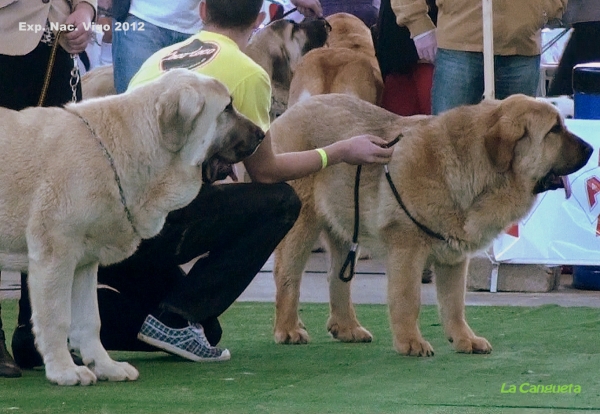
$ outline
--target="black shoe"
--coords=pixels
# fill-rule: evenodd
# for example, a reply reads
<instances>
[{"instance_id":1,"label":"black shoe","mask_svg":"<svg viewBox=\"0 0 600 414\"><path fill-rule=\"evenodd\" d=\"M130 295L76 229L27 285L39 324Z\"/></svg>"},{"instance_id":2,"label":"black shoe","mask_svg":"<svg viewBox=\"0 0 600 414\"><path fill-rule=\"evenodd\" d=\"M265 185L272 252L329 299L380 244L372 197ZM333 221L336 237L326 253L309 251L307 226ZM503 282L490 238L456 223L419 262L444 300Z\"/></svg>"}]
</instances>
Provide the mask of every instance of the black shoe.
<instances>
[{"instance_id":1,"label":"black shoe","mask_svg":"<svg viewBox=\"0 0 600 414\"><path fill-rule=\"evenodd\" d=\"M21 369L19 367L15 362L12 357L9 353L6 347L5 341L3 337L3 332L0 330L2 334L2 338L0 341L0 377L12 378L21 377L22 375Z\"/></svg>"},{"instance_id":2,"label":"black shoe","mask_svg":"<svg viewBox=\"0 0 600 414\"><path fill-rule=\"evenodd\" d=\"M35 346L34 337L33 333L31 329L31 325L27 324L28 325L18 325L13 334L11 346L15 361L22 369L31 369L44 365L42 357Z\"/></svg>"}]
</instances>

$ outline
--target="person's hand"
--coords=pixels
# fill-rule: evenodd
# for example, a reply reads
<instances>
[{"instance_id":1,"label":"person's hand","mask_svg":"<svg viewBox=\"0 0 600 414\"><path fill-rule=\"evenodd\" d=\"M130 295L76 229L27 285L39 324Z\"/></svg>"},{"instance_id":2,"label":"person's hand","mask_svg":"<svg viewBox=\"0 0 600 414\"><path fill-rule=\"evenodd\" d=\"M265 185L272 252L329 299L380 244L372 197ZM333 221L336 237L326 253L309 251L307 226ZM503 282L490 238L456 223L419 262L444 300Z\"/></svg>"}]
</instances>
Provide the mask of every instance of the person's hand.
<instances>
[{"instance_id":1,"label":"person's hand","mask_svg":"<svg viewBox=\"0 0 600 414\"><path fill-rule=\"evenodd\" d=\"M435 30L431 30L421 34L414 37L413 39L418 55L419 59L425 60L429 62L434 63L437 50L437 42Z\"/></svg>"},{"instance_id":2,"label":"person's hand","mask_svg":"<svg viewBox=\"0 0 600 414\"><path fill-rule=\"evenodd\" d=\"M387 164L391 159L394 150L393 147L387 148L382 147L388 142L378 136L370 135L359 135L336 143L343 146L342 153L342 161L354 165L374 163L381 164Z\"/></svg>"},{"instance_id":3,"label":"person's hand","mask_svg":"<svg viewBox=\"0 0 600 414\"><path fill-rule=\"evenodd\" d=\"M307 17L322 17L323 11L322 13L322 8L319 0L291 0L291 2L298 10L302 14Z\"/></svg>"},{"instance_id":4,"label":"person's hand","mask_svg":"<svg viewBox=\"0 0 600 414\"><path fill-rule=\"evenodd\" d=\"M62 47L69 53L76 54L84 51L86 48L92 35L92 30L91 23L94 16L94 8L88 3L82 2L77 5L75 10L68 16L64 24L73 26L75 30L62 33L59 40Z\"/></svg>"}]
</instances>

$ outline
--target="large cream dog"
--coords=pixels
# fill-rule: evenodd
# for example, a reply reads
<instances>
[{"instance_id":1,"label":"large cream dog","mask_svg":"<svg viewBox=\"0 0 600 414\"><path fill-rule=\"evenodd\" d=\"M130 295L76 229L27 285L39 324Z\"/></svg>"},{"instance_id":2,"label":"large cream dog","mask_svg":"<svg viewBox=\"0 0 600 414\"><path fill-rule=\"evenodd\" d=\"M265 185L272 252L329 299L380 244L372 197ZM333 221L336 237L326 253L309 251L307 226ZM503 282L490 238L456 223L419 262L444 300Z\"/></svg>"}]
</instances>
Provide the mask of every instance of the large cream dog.
<instances>
[{"instance_id":1,"label":"large cream dog","mask_svg":"<svg viewBox=\"0 0 600 414\"><path fill-rule=\"evenodd\" d=\"M318 48L307 53L298 65L290 86L288 106L318 94L335 93L344 93L358 97L374 104L379 103L383 89L383 81L376 56L371 33L368 27L357 17L347 13L336 13L326 17L332 28L328 41L328 47Z\"/></svg>"},{"instance_id":2,"label":"large cream dog","mask_svg":"<svg viewBox=\"0 0 600 414\"><path fill-rule=\"evenodd\" d=\"M112 361L100 342L99 335L100 324L96 293L96 272L99 264L106 265L123 260L134 252L141 239L153 237L160 231L169 212L187 205L199 192L202 181L211 182L226 175L234 163L251 154L264 136L261 130L233 109L229 92L220 82L184 69L170 71L159 79L123 95L94 99L62 108L30 108L17 112L0 107L0 268L28 271L36 344L44 359L47 379L59 385L92 384L98 379L115 381L136 380L138 371L127 363ZM68 348L78 349L86 366L75 366Z\"/></svg>"},{"instance_id":3,"label":"large cream dog","mask_svg":"<svg viewBox=\"0 0 600 414\"><path fill-rule=\"evenodd\" d=\"M268 73L271 80L272 94L272 104L270 114L272 121L287 109L290 85L297 66L305 54L311 50L324 45L328 36L328 32L331 28L326 20L322 19L314 20L306 20L300 23L289 20L275 20L253 34L246 49L245 53L263 68Z\"/></svg>"},{"instance_id":4,"label":"large cream dog","mask_svg":"<svg viewBox=\"0 0 600 414\"><path fill-rule=\"evenodd\" d=\"M465 320L464 303L466 274L470 253L486 247L504 229L527 214L538 193L561 186L560 176L574 172L585 165L593 150L589 145L566 130L559 112L551 105L519 94L502 101L487 101L477 105L457 108L436 117L421 116L401 117L353 97L339 94L317 96L295 105L273 123L270 134L279 151L295 151L321 147L350 136L367 133L382 136L389 142L399 135L404 135L396 145L389 169L392 180L406 209L402 208L392 192L381 165L363 165L360 186L360 232L358 241L373 254L385 258L387 267L389 314L395 349L403 355L433 356L433 348L422 336L418 327L421 275L428 258L434 262L440 313L446 336L459 353L489 353L493 349L487 340L475 335ZM331 259L330 282L330 316L326 327L335 338L349 342L369 342L373 337L357 320L350 297L350 283L344 283L337 277L350 247L354 223L353 195L356 167L339 163L309 177L291 183L304 204L295 225L277 248L275 255L276 306L275 341L281 343L305 343L310 339L298 315L299 286L302 273L313 243L321 231L325 234Z\"/></svg>"}]
</instances>

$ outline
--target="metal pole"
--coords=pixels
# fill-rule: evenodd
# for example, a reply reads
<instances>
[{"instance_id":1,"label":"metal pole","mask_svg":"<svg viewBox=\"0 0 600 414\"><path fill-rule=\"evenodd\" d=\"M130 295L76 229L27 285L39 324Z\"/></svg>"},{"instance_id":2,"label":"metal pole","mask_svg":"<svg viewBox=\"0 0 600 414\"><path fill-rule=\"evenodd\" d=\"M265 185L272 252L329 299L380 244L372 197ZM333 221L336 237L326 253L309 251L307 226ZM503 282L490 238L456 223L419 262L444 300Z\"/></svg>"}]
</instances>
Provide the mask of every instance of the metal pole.
<instances>
[{"instance_id":1,"label":"metal pole","mask_svg":"<svg viewBox=\"0 0 600 414\"><path fill-rule=\"evenodd\" d=\"M483 45L484 67L484 99L493 99L495 96L494 56L493 35L493 13L492 0L482 0L483 24Z\"/></svg>"}]
</instances>

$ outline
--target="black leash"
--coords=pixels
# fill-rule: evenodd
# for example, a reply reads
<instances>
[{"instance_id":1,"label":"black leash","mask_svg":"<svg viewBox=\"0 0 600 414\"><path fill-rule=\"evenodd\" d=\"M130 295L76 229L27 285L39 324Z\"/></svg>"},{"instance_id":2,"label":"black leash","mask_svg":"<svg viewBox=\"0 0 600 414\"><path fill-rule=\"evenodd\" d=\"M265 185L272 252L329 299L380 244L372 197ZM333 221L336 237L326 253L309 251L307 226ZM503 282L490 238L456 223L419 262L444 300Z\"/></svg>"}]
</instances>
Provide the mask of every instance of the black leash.
<instances>
[{"instance_id":1,"label":"black leash","mask_svg":"<svg viewBox=\"0 0 600 414\"><path fill-rule=\"evenodd\" d=\"M339 278L344 282L349 282L353 278L355 271L356 256L358 248L359 217L359 190L362 165L358 165L356 171L354 191L354 227L351 247L346 259L339 273ZM396 144L404 135L400 134L393 140L382 146L385 148L389 148ZM349 270L348 277L346 275L348 268Z\"/></svg>"},{"instance_id":2,"label":"black leash","mask_svg":"<svg viewBox=\"0 0 600 414\"><path fill-rule=\"evenodd\" d=\"M354 228L351 248L339 274L339 278L344 282L349 282L353 277L355 273L355 265L358 246L359 216L359 192L361 165L359 165L356 172L354 194L354 202L355 206L354 217ZM398 203L402 209L410 219L418 228L431 237L439 240L448 242L448 239L439 233L432 230L415 219L410 213L403 202L397 189L392 180L387 163L384 167L385 175L392 192ZM397 143L404 135L400 134L393 140L383 146L385 148L389 148ZM349 268L349 272L346 277L346 274Z\"/></svg>"},{"instance_id":3,"label":"black leash","mask_svg":"<svg viewBox=\"0 0 600 414\"><path fill-rule=\"evenodd\" d=\"M446 238L440 234L430 229L426 226L416 220L410 213L407 209L402 200L392 180L391 176L389 171L387 163L384 168L385 175L391 189L398 203L403 210L413 223L420 229L428 235L439 240L446 241Z\"/></svg>"},{"instance_id":4,"label":"black leash","mask_svg":"<svg viewBox=\"0 0 600 414\"><path fill-rule=\"evenodd\" d=\"M354 191L354 227L351 247L346 259L339 273L339 278L344 282L349 282L353 278L355 271L356 256L358 248L359 215L359 190L361 170L362 165L358 165L356 171ZM344 275L349 267L349 272L348 276Z\"/></svg>"},{"instance_id":5,"label":"black leash","mask_svg":"<svg viewBox=\"0 0 600 414\"><path fill-rule=\"evenodd\" d=\"M281 18L283 19L284 18L293 13L297 11L297 7L295 7L291 9L284 13Z\"/></svg>"}]
</instances>

